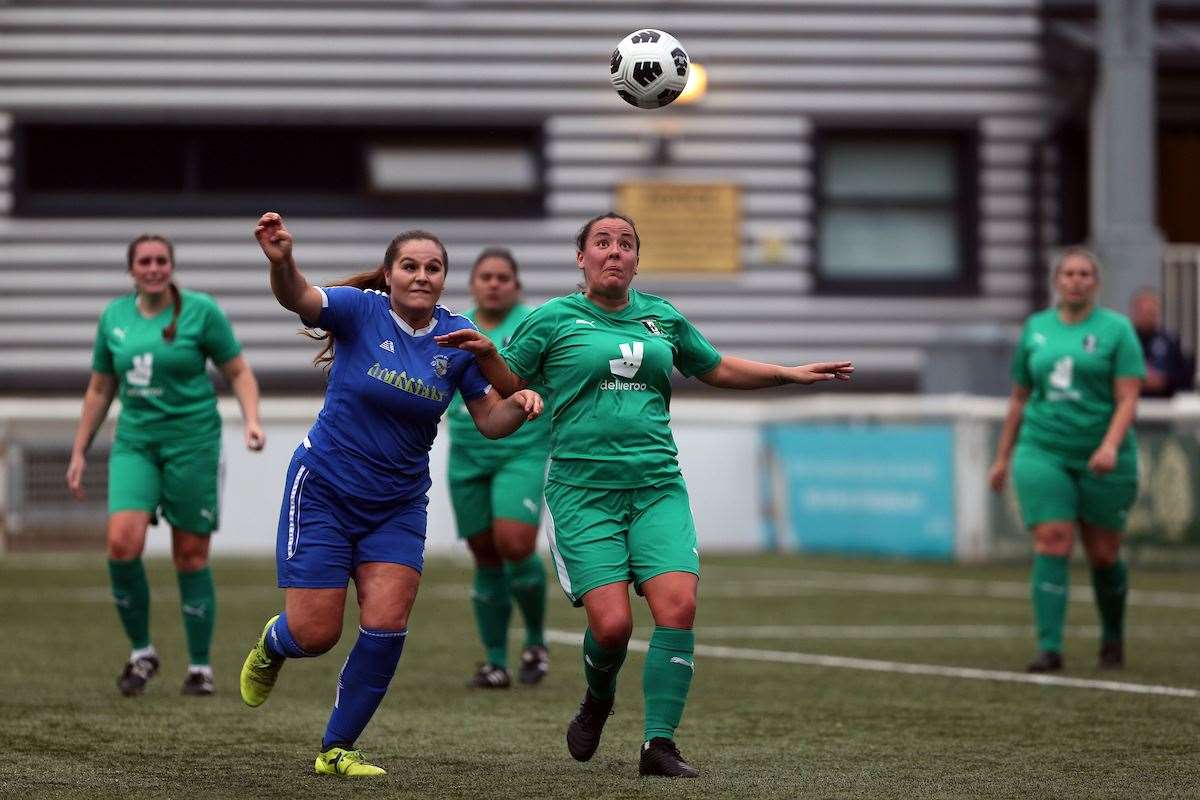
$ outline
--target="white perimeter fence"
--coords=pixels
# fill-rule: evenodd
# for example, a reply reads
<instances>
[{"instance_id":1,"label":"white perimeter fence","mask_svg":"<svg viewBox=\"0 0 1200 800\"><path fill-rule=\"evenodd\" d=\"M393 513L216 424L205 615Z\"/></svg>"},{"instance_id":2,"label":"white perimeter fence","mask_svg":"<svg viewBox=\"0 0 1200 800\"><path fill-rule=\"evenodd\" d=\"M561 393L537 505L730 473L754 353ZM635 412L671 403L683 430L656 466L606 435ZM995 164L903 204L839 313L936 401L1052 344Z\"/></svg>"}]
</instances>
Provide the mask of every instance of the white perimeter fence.
<instances>
[{"instance_id":1,"label":"white perimeter fence","mask_svg":"<svg viewBox=\"0 0 1200 800\"><path fill-rule=\"evenodd\" d=\"M1028 548L1011 492L995 496L986 487L986 475L1005 408L1004 399L963 396L876 396L824 394L806 398L742 400L677 399L673 405L673 428L703 550L734 551L780 550L978 561L1024 554ZM116 408L89 455L88 502L71 500L62 481L81 400L32 398L0 400L0 541L11 552L69 546L101 547L105 522L106 458ZM1130 543L1143 556L1172 558L1200 549L1197 504L1200 500L1200 397L1186 394L1171 401L1142 401L1138 421L1142 491L1130 520ZM240 418L234 400L222 397L224 465L221 529L213 543L215 554L272 553L287 462L320 408L320 398L265 399L262 410L269 443L262 453L250 453L242 446ZM428 551L446 553L458 548L445 481L447 438L443 429L430 455L434 482L429 510ZM168 551L169 535L157 528L150 537L149 552Z\"/></svg>"}]
</instances>

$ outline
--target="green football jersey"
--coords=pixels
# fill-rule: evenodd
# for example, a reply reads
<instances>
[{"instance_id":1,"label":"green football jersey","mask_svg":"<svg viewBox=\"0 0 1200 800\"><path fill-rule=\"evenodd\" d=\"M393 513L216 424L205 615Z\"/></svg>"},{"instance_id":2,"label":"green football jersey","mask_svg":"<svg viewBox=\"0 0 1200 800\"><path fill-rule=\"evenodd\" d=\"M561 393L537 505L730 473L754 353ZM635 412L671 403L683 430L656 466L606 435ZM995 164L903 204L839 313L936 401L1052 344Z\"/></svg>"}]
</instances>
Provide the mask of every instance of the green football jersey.
<instances>
[{"instance_id":1,"label":"green football jersey","mask_svg":"<svg viewBox=\"0 0 1200 800\"><path fill-rule=\"evenodd\" d=\"M631 290L629 306L618 312L607 312L579 294L552 299L525 318L502 353L513 372L529 383L545 384L554 401L549 480L569 485L599 488L632 488L659 484L679 474L677 450L669 425L670 377L673 366L687 377L712 371L722 356L687 319L666 300Z\"/></svg>"},{"instance_id":2,"label":"green football jersey","mask_svg":"<svg viewBox=\"0 0 1200 800\"><path fill-rule=\"evenodd\" d=\"M136 307L136 292L114 299L101 314L94 346L92 369L97 372L117 376L121 406L116 436L128 442L158 442L205 435L219 435L220 425L214 388L206 372L206 358L220 365L239 355L241 348L225 315L211 297L203 293L181 290L182 304L174 341L168 343L161 334L170 321L174 309L170 306L152 319L145 318Z\"/></svg>"},{"instance_id":3,"label":"green football jersey","mask_svg":"<svg viewBox=\"0 0 1200 800\"><path fill-rule=\"evenodd\" d=\"M478 431L462 397L461 393L455 392L446 414L451 438L455 445L486 449L491 453L517 452L526 449L544 446L550 434L550 399L542 387L534 386L534 390L542 395L545 405L543 415L531 422L527 421L512 435L497 440L489 439ZM480 332L497 344L499 349L507 346L519 325L532 311L532 307L519 304L514 306L500 324L489 331L479 327ZM463 314L478 327L475 308Z\"/></svg>"},{"instance_id":4,"label":"green football jersey","mask_svg":"<svg viewBox=\"0 0 1200 800\"><path fill-rule=\"evenodd\" d=\"M1045 447L1081 457L1088 457L1103 439L1115 408L1113 385L1116 378L1142 378L1146 375L1141 347L1131 323L1125 316L1106 308L1096 308L1086 319L1074 324L1064 323L1053 308L1032 315L1026 322L1014 356L1011 374L1017 384L1031 389L1020 429L1020 437ZM1122 444L1122 449L1136 446L1132 427Z\"/></svg>"}]
</instances>

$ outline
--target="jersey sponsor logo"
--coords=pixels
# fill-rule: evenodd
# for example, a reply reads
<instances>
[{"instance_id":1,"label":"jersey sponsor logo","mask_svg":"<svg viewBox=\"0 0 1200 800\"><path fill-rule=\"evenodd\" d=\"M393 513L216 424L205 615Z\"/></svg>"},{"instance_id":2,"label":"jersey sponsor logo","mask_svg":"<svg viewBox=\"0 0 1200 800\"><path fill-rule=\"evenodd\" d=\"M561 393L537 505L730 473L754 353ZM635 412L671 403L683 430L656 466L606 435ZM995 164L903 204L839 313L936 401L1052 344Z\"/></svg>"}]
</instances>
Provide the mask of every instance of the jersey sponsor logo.
<instances>
[{"instance_id":1,"label":"jersey sponsor logo","mask_svg":"<svg viewBox=\"0 0 1200 800\"><path fill-rule=\"evenodd\" d=\"M379 344L379 348L394 354L395 352L395 348L394 343L390 340L385 340Z\"/></svg>"},{"instance_id":2,"label":"jersey sponsor logo","mask_svg":"<svg viewBox=\"0 0 1200 800\"><path fill-rule=\"evenodd\" d=\"M600 388L604 390L645 391L649 388L646 383L637 381L621 380L621 378L634 378L641 366L644 356L644 342L633 342L619 344L621 357L609 360L610 370L615 377L601 381Z\"/></svg>"},{"instance_id":3,"label":"jersey sponsor logo","mask_svg":"<svg viewBox=\"0 0 1200 800\"><path fill-rule=\"evenodd\" d=\"M1091 353L1096 351L1098 341L1096 336L1093 334L1087 334L1083 340L1083 350L1088 353Z\"/></svg>"},{"instance_id":4,"label":"jersey sponsor logo","mask_svg":"<svg viewBox=\"0 0 1200 800\"><path fill-rule=\"evenodd\" d=\"M421 378L413 379L407 376L405 371L398 372L392 369L384 369L377 361L367 371L367 375L409 394L441 403L447 400L447 394L438 388L424 383Z\"/></svg>"},{"instance_id":5,"label":"jersey sponsor logo","mask_svg":"<svg viewBox=\"0 0 1200 800\"><path fill-rule=\"evenodd\" d=\"M577 325L586 325L590 326L594 328L596 322L577 318L575 321Z\"/></svg>"},{"instance_id":6,"label":"jersey sponsor logo","mask_svg":"<svg viewBox=\"0 0 1200 800\"><path fill-rule=\"evenodd\" d=\"M133 365L131 369L126 371L125 375L127 384L126 395L132 397L153 397L162 396L163 388L150 386L153 375L153 353L144 353L133 357Z\"/></svg>"},{"instance_id":7,"label":"jersey sponsor logo","mask_svg":"<svg viewBox=\"0 0 1200 800\"><path fill-rule=\"evenodd\" d=\"M144 353L139 355L135 355L132 360L133 364L132 368L126 372L126 379L129 384L133 386L144 387L149 385L152 379L153 365L153 353Z\"/></svg>"},{"instance_id":8,"label":"jersey sponsor logo","mask_svg":"<svg viewBox=\"0 0 1200 800\"><path fill-rule=\"evenodd\" d=\"M617 376L627 378L635 377L644 357L644 344L640 341L630 343L621 343L619 346L621 357L616 359L610 359L609 363L611 372Z\"/></svg>"},{"instance_id":9,"label":"jersey sponsor logo","mask_svg":"<svg viewBox=\"0 0 1200 800\"><path fill-rule=\"evenodd\" d=\"M448 356L440 354L434 357L430 364L434 369L436 375L440 378L445 377L448 371L450 362Z\"/></svg>"},{"instance_id":10,"label":"jersey sponsor logo","mask_svg":"<svg viewBox=\"0 0 1200 800\"><path fill-rule=\"evenodd\" d=\"M1073 357L1065 356L1056 361L1052 371L1048 378L1049 389L1046 394L1047 400L1054 401L1072 400L1076 401L1082 399L1079 391L1073 387Z\"/></svg>"},{"instance_id":11,"label":"jersey sponsor logo","mask_svg":"<svg viewBox=\"0 0 1200 800\"><path fill-rule=\"evenodd\" d=\"M652 318L648 318L639 320L647 329L650 334L656 336L661 336L662 334L656 323L657 321Z\"/></svg>"}]
</instances>

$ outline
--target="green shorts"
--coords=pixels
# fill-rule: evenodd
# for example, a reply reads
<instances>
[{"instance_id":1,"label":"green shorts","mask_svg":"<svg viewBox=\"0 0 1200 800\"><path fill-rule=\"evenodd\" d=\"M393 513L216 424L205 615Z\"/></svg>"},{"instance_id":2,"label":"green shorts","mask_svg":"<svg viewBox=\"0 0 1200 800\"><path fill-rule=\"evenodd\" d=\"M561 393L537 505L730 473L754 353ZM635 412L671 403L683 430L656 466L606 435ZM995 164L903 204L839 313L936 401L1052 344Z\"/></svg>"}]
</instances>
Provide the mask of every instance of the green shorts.
<instances>
[{"instance_id":1,"label":"green shorts","mask_svg":"<svg viewBox=\"0 0 1200 800\"><path fill-rule=\"evenodd\" d=\"M459 538L466 539L488 530L495 519L511 520L536 527L540 524L548 449L539 448L513 453L488 454L485 448L457 447L452 444L449 456L448 482Z\"/></svg>"},{"instance_id":2,"label":"green shorts","mask_svg":"<svg viewBox=\"0 0 1200 800\"><path fill-rule=\"evenodd\" d=\"M1041 523L1056 521L1081 521L1114 531L1125 530L1128 513L1136 499L1138 489L1137 454L1134 448L1123 448L1119 454L1116 469L1100 477L1087 468L1087 458L1067 456L1027 442L1019 442L1015 451L1011 471L1024 523L1029 528Z\"/></svg>"},{"instance_id":3,"label":"green shorts","mask_svg":"<svg viewBox=\"0 0 1200 800\"><path fill-rule=\"evenodd\" d=\"M633 581L638 592L644 582L660 574L671 572L686 572L699 575L698 541L685 484L681 476L657 486L626 489L585 488L550 481L546 486L546 497L553 524L550 536L550 546L561 586L574 605L581 606L583 596L593 588L618 582Z\"/></svg>"},{"instance_id":4,"label":"green shorts","mask_svg":"<svg viewBox=\"0 0 1200 800\"><path fill-rule=\"evenodd\" d=\"M201 439L160 443L131 443L118 439L114 441L109 459L108 509L110 514L119 511L135 510L149 512L155 520L160 507L166 520L174 527L198 534L211 534L219 523L220 438L206 437Z\"/></svg>"}]
</instances>

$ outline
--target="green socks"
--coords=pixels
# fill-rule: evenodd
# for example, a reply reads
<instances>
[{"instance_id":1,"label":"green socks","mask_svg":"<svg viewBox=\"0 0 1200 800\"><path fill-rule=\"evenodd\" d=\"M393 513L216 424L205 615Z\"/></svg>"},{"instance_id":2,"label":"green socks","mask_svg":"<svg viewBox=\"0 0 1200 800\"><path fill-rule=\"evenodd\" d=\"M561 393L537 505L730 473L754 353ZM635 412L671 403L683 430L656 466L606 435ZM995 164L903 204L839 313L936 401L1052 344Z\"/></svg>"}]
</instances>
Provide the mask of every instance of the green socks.
<instances>
[{"instance_id":1,"label":"green socks","mask_svg":"<svg viewBox=\"0 0 1200 800\"><path fill-rule=\"evenodd\" d=\"M604 648L596 642L589 627L585 632L583 651L585 677L592 696L600 700L609 700L615 697L617 676L627 654L627 649L611 650Z\"/></svg>"},{"instance_id":2,"label":"green socks","mask_svg":"<svg viewBox=\"0 0 1200 800\"><path fill-rule=\"evenodd\" d=\"M545 646L544 625L546 606L546 573L540 556L536 551L520 562L505 562L505 566L510 594L520 610L526 625L525 646Z\"/></svg>"},{"instance_id":3,"label":"green socks","mask_svg":"<svg viewBox=\"0 0 1200 800\"><path fill-rule=\"evenodd\" d=\"M1069 582L1068 558L1041 554L1034 554L1031 589L1037 637L1037 650L1061 653L1068 598Z\"/></svg>"},{"instance_id":4,"label":"green socks","mask_svg":"<svg viewBox=\"0 0 1200 800\"><path fill-rule=\"evenodd\" d=\"M1108 567L1092 568L1092 579L1095 597L1101 623L1103 643L1121 642L1123 638L1123 625L1128 587L1127 568L1125 562L1118 562Z\"/></svg>"},{"instance_id":5,"label":"green socks","mask_svg":"<svg viewBox=\"0 0 1200 800\"><path fill-rule=\"evenodd\" d=\"M486 567L476 565L471 597L480 638L485 648L487 662L503 669L507 667L507 631L512 609L508 580L504 567Z\"/></svg>"},{"instance_id":6,"label":"green socks","mask_svg":"<svg viewBox=\"0 0 1200 800\"><path fill-rule=\"evenodd\" d=\"M180 592L182 617L186 635L189 657L189 667L209 666L209 652L214 630L217 605L213 578L211 568L207 566L199 570L191 572L177 572L178 583Z\"/></svg>"},{"instance_id":7,"label":"green socks","mask_svg":"<svg viewBox=\"0 0 1200 800\"><path fill-rule=\"evenodd\" d=\"M149 623L150 607L149 587L142 560L138 558L128 561L108 560L108 566L113 597L119 617L134 650L150 647Z\"/></svg>"},{"instance_id":8,"label":"green socks","mask_svg":"<svg viewBox=\"0 0 1200 800\"><path fill-rule=\"evenodd\" d=\"M672 739L681 719L694 672L694 631L663 627L656 627L649 643L643 675L643 687L645 702L645 742L657 737Z\"/></svg>"}]
</instances>

